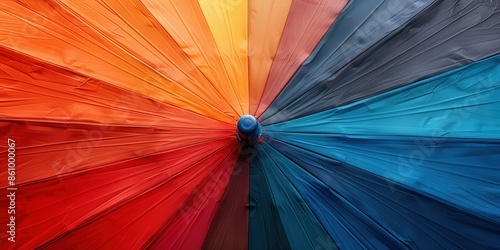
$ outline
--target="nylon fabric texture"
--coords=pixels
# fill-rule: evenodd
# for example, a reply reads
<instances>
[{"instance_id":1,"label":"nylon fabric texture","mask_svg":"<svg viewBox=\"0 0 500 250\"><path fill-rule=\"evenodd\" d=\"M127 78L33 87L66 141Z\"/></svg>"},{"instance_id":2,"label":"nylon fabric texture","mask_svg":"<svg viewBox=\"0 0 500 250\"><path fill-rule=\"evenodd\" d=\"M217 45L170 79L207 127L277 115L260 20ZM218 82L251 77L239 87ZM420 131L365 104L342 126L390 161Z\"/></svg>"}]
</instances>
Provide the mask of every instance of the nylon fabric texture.
<instances>
[{"instance_id":1,"label":"nylon fabric texture","mask_svg":"<svg viewBox=\"0 0 500 250\"><path fill-rule=\"evenodd\" d=\"M500 245L500 25L499 0L106 0L84 1L58 0L17 0L0 2L0 164L0 225L0 249L401 249L497 249Z\"/></svg>"}]
</instances>

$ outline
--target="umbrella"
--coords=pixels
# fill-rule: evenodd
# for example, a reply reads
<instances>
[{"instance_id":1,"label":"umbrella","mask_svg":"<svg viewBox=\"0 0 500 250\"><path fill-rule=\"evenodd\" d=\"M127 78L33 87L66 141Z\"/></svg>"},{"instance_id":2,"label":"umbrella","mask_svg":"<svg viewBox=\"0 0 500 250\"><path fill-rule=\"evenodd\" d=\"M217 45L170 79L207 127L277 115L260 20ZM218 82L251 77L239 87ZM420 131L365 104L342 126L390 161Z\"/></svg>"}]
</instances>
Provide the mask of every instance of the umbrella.
<instances>
[{"instance_id":1,"label":"umbrella","mask_svg":"<svg viewBox=\"0 0 500 250\"><path fill-rule=\"evenodd\" d=\"M55 0L43 1L19 0L0 2L0 113L2 169L0 173L0 220L5 227L0 232L1 248L39 248L278 249L491 249L500 247L500 4L499 0L200 0L107 0L87 1Z\"/></svg>"}]
</instances>

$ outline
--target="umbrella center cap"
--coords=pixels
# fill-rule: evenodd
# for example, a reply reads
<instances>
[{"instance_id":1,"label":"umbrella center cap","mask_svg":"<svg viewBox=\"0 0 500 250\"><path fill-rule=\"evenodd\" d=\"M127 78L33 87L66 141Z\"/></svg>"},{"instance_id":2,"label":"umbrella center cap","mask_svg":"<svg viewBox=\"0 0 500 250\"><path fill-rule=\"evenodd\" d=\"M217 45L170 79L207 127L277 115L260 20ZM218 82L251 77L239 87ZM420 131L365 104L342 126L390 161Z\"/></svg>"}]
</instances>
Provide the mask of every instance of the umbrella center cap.
<instances>
[{"instance_id":1,"label":"umbrella center cap","mask_svg":"<svg viewBox=\"0 0 500 250\"><path fill-rule=\"evenodd\" d=\"M238 120L237 125L237 131L236 135L240 141L254 142L258 142L260 139L262 135L262 127L261 125L254 116L250 115L244 115Z\"/></svg>"}]
</instances>

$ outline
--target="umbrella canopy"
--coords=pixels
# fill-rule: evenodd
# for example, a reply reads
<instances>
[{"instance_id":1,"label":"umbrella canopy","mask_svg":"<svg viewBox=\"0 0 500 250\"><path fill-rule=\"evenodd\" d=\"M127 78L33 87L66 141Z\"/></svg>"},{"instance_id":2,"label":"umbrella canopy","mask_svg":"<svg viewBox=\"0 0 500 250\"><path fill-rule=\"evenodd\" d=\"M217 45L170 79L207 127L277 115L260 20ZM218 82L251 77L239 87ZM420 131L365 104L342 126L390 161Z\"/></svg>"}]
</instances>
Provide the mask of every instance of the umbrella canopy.
<instances>
[{"instance_id":1,"label":"umbrella canopy","mask_svg":"<svg viewBox=\"0 0 500 250\"><path fill-rule=\"evenodd\" d=\"M1 131L0 158L4 166L0 172L0 220L5 227L0 231L1 249L65 248L104 249L113 248L198 249L499 249L500 243L500 1L467 0L112 0L83 1L61 0L33 1L0 1L0 125Z\"/></svg>"}]
</instances>

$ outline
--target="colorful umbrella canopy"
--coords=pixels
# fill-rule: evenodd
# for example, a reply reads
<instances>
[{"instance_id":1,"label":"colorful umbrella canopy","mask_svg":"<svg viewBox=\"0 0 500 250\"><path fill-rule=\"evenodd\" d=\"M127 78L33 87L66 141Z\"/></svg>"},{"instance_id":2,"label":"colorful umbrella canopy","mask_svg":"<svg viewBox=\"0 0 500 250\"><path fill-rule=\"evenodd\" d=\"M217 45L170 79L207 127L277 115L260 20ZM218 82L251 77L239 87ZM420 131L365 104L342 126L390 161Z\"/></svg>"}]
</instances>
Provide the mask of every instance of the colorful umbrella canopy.
<instances>
[{"instance_id":1,"label":"colorful umbrella canopy","mask_svg":"<svg viewBox=\"0 0 500 250\"><path fill-rule=\"evenodd\" d=\"M495 0L146 0L47 1L19 0L0 2L0 118L1 138L0 212L2 248L177 249L489 249L500 247L500 2Z\"/></svg>"}]
</instances>

